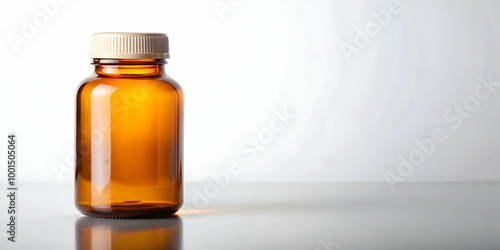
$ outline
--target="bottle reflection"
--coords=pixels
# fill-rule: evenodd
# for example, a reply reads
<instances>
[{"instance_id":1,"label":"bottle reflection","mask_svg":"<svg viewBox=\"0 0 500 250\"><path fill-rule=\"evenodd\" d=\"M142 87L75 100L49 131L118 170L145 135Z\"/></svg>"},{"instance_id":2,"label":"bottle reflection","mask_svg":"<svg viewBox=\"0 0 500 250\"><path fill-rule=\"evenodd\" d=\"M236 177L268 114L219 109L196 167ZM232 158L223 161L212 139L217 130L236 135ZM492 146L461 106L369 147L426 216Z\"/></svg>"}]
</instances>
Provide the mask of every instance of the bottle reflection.
<instances>
[{"instance_id":1,"label":"bottle reflection","mask_svg":"<svg viewBox=\"0 0 500 250\"><path fill-rule=\"evenodd\" d=\"M178 250L182 248L182 218L175 216L167 218L157 219L123 220L101 219L85 217L79 219L76 224L76 248L80 250L106 250L111 249L115 250L128 249L167 249Z\"/></svg>"}]
</instances>

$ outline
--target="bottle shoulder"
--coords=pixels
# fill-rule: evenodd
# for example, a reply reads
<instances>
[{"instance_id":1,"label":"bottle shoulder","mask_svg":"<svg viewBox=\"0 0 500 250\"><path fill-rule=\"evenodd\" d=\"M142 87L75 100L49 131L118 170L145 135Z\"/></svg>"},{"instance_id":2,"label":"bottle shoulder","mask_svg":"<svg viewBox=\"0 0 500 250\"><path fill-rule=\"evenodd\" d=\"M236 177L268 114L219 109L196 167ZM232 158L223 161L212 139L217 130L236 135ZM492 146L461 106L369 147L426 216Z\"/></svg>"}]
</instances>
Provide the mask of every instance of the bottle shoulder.
<instances>
[{"instance_id":1,"label":"bottle shoulder","mask_svg":"<svg viewBox=\"0 0 500 250\"><path fill-rule=\"evenodd\" d=\"M77 91L77 96L84 94L88 94L93 93L96 88L102 89L103 88L119 90L131 90L129 91L138 90L156 91L163 92L174 92L180 95L183 95L183 90L179 83L175 80L167 75L163 75L160 77L146 77L142 78L138 77L123 77L119 78L111 77L103 77L96 74L92 74L83 80L80 84Z\"/></svg>"}]
</instances>

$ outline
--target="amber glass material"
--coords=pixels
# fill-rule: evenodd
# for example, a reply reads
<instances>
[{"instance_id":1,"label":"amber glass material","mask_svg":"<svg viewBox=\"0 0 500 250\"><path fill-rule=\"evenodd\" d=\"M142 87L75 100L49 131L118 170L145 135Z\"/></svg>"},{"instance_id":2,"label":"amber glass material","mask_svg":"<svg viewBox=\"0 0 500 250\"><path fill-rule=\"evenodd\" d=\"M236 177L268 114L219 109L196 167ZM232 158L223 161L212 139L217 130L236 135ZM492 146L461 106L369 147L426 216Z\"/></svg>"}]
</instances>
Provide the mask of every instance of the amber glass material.
<instances>
[{"instance_id":1,"label":"amber glass material","mask_svg":"<svg viewBox=\"0 0 500 250\"><path fill-rule=\"evenodd\" d=\"M148 219L144 220L106 220L84 217L78 220L75 227L76 237L76 249L81 250L105 250L156 249L163 249L178 250L182 249L182 219L174 215L173 217L152 220Z\"/></svg>"},{"instance_id":2,"label":"amber glass material","mask_svg":"<svg viewBox=\"0 0 500 250\"><path fill-rule=\"evenodd\" d=\"M114 60L108 59L94 59L95 73L83 82L77 93L76 142L76 164L75 191L76 207L85 215L103 217L156 217L175 213L182 204L183 126L183 93L179 84L165 74L164 69L165 60L155 59Z\"/></svg>"}]
</instances>

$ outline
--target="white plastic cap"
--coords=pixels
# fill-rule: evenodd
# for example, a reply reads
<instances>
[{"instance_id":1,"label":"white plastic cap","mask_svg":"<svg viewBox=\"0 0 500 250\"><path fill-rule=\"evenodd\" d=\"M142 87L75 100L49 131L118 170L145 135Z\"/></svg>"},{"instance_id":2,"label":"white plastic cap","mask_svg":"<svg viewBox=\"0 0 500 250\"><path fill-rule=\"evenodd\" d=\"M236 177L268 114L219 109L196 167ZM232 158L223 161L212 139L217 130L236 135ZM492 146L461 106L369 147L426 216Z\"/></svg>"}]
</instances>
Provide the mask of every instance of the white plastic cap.
<instances>
[{"instance_id":1,"label":"white plastic cap","mask_svg":"<svg viewBox=\"0 0 500 250\"><path fill-rule=\"evenodd\" d=\"M90 38L90 57L93 58L121 59L162 59L169 58L169 47L167 34L161 33L139 33L117 32L109 32L105 33L99 33L93 34Z\"/></svg>"}]
</instances>

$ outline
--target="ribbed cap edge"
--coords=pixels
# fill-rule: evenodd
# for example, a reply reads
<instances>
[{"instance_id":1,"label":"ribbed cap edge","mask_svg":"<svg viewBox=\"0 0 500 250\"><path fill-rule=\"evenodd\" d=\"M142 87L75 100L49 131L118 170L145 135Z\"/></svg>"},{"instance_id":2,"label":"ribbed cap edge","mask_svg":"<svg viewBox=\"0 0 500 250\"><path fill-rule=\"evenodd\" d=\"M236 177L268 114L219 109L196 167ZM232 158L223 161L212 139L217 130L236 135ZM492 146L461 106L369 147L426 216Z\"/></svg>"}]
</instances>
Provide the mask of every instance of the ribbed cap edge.
<instances>
[{"instance_id":1,"label":"ribbed cap edge","mask_svg":"<svg viewBox=\"0 0 500 250\"><path fill-rule=\"evenodd\" d=\"M169 58L169 44L167 35L163 33L137 33L115 32L108 32L106 33L99 33L93 34L90 38L90 58L130 59L160 59Z\"/></svg>"}]
</instances>

